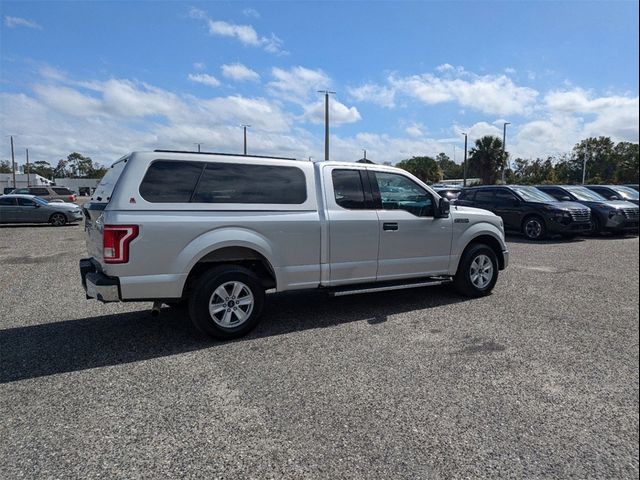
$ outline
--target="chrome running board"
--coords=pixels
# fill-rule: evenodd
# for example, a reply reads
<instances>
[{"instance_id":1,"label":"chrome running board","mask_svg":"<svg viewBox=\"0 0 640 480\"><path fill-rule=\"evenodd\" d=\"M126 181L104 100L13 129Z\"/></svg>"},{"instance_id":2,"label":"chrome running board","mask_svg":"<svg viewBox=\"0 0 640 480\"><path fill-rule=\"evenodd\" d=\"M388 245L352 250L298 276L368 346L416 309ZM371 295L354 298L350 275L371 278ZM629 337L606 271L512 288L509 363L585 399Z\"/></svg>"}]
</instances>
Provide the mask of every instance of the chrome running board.
<instances>
[{"instance_id":1,"label":"chrome running board","mask_svg":"<svg viewBox=\"0 0 640 480\"><path fill-rule=\"evenodd\" d=\"M334 290L328 293L336 297L343 296L377 292L398 290L405 289L416 288L446 284L452 282L452 278L444 277L442 278L436 278L425 281L397 284L389 284L381 286L375 286L369 284L360 288L353 288L341 290Z\"/></svg>"}]
</instances>

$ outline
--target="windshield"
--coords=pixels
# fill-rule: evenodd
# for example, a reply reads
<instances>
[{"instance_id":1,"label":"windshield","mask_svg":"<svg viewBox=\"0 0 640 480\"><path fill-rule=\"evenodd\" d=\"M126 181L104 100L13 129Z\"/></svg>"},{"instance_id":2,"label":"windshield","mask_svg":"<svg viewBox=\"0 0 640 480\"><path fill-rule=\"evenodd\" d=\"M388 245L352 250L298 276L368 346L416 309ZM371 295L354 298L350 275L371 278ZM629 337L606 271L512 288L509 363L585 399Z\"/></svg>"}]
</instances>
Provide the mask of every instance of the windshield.
<instances>
[{"instance_id":1,"label":"windshield","mask_svg":"<svg viewBox=\"0 0 640 480\"><path fill-rule=\"evenodd\" d=\"M623 198L629 200L638 200L639 198L639 192L631 188L622 186L612 186L614 187L610 187L615 191Z\"/></svg>"},{"instance_id":2,"label":"windshield","mask_svg":"<svg viewBox=\"0 0 640 480\"><path fill-rule=\"evenodd\" d=\"M586 201L596 201L603 202L607 200L604 197L593 191L585 187L565 187L571 194L575 196L577 200Z\"/></svg>"},{"instance_id":3,"label":"windshield","mask_svg":"<svg viewBox=\"0 0 640 480\"><path fill-rule=\"evenodd\" d=\"M512 187L512 189L526 201L533 202L556 202L557 200L551 196L541 191L534 187Z\"/></svg>"}]
</instances>

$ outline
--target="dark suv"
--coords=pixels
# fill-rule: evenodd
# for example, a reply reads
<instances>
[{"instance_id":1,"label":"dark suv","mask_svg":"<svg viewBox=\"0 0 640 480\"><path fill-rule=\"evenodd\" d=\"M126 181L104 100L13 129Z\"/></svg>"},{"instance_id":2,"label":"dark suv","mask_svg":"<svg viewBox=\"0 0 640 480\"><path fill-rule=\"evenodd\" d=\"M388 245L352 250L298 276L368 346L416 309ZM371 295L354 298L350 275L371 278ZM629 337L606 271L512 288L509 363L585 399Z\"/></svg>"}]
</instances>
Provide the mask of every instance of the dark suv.
<instances>
[{"instance_id":1,"label":"dark suv","mask_svg":"<svg viewBox=\"0 0 640 480\"><path fill-rule=\"evenodd\" d=\"M633 203L639 206L639 192L629 187L618 185L585 185L586 187L602 196L608 200L621 200Z\"/></svg>"},{"instance_id":2,"label":"dark suv","mask_svg":"<svg viewBox=\"0 0 640 480\"><path fill-rule=\"evenodd\" d=\"M639 208L634 204L624 201L620 201L608 200L597 193L585 187L576 185L566 185L562 186L554 185L544 185L536 187L546 193L561 201L574 201L579 202L587 206L591 209L593 232L597 234L605 231L618 233L627 232L637 232L639 223Z\"/></svg>"},{"instance_id":3,"label":"dark suv","mask_svg":"<svg viewBox=\"0 0 640 480\"><path fill-rule=\"evenodd\" d=\"M578 203L559 201L534 187L526 186L483 186L464 189L457 198L456 205L480 208L491 211L503 219L505 229L514 232L522 232L528 239L535 240L543 239L547 234L559 234L566 237L572 237L591 230L591 216L590 209Z\"/></svg>"}]
</instances>

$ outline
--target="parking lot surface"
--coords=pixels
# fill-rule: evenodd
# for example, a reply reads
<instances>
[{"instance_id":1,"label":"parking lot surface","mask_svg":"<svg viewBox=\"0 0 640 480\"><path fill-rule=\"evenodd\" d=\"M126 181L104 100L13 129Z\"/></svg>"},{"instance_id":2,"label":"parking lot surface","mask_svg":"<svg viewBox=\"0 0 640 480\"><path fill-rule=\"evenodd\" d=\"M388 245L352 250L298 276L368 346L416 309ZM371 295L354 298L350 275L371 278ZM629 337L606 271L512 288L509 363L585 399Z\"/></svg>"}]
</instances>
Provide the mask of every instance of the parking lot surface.
<instances>
[{"instance_id":1,"label":"parking lot surface","mask_svg":"<svg viewBox=\"0 0 640 480\"><path fill-rule=\"evenodd\" d=\"M151 304L104 304L85 300L76 263L85 254L82 227L0 227L0 478L413 478L507 477L512 478L638 478L638 237L615 237L532 243L510 237L511 266L502 273L492 296L471 300L457 296L446 286L332 299L318 292L269 296L261 325L246 338L230 343L209 342L194 331L183 312L166 309L156 319L149 314Z\"/></svg>"}]
</instances>

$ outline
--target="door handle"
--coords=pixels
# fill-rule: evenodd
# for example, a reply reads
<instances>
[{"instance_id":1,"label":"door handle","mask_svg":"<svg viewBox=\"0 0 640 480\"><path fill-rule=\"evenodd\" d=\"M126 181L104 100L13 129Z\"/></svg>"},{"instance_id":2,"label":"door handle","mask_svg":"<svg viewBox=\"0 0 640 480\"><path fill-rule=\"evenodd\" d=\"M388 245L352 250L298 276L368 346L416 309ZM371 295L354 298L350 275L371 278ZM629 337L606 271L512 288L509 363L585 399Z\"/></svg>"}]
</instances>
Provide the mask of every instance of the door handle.
<instances>
[{"instance_id":1,"label":"door handle","mask_svg":"<svg viewBox=\"0 0 640 480\"><path fill-rule=\"evenodd\" d=\"M394 222L386 222L384 223L383 224L383 230L388 231L397 231L399 227L398 228L398 223Z\"/></svg>"}]
</instances>

